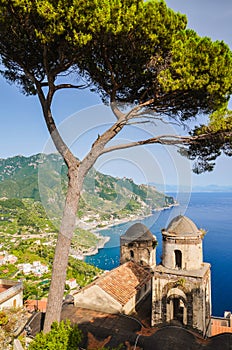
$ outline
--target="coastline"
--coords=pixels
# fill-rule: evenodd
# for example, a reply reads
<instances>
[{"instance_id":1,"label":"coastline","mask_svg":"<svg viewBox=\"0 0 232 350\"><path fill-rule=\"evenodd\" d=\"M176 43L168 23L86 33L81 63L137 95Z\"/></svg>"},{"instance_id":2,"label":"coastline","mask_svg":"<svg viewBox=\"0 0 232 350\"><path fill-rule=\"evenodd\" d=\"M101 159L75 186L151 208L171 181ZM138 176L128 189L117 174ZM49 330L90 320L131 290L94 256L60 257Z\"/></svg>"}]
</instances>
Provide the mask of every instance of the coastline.
<instances>
[{"instance_id":1,"label":"coastline","mask_svg":"<svg viewBox=\"0 0 232 350\"><path fill-rule=\"evenodd\" d=\"M95 246L89 249L89 251L85 253L83 253L83 259L86 256L96 255L98 252L98 250L104 248L105 244L110 240L110 237L108 236L102 237L104 236L99 236L100 240L98 244Z\"/></svg>"},{"instance_id":2,"label":"coastline","mask_svg":"<svg viewBox=\"0 0 232 350\"><path fill-rule=\"evenodd\" d=\"M140 221L155 214L157 212L158 212L171 209L173 207L181 205L179 203L175 203L170 205L169 206L157 208L158 209L153 209L150 214L145 215L145 214L136 215L130 214L128 218L114 219L113 222L111 222L107 224L103 227L96 227L92 232L96 234L97 233L101 231L118 225L126 223L130 221L135 221L139 220Z\"/></svg>"},{"instance_id":3,"label":"coastline","mask_svg":"<svg viewBox=\"0 0 232 350\"><path fill-rule=\"evenodd\" d=\"M90 223L82 222L80 226L80 224L78 226L86 230L90 231L94 234L99 238L99 242L96 246L92 247L86 252L79 252L78 255L78 259L83 260L85 256L89 256L96 255L100 249L104 248L105 244L110 240L110 236L101 236L100 233L102 231L118 225L126 223L130 221L140 221L147 217L153 216L155 212L158 212L171 209L172 207L179 206L179 203L175 203L165 207L163 207L152 210L150 214L146 215L145 214L135 215L131 214L127 217L125 217L120 219L116 219L108 220L110 221L104 223L102 227L98 227L99 223L100 222L94 222Z\"/></svg>"}]
</instances>

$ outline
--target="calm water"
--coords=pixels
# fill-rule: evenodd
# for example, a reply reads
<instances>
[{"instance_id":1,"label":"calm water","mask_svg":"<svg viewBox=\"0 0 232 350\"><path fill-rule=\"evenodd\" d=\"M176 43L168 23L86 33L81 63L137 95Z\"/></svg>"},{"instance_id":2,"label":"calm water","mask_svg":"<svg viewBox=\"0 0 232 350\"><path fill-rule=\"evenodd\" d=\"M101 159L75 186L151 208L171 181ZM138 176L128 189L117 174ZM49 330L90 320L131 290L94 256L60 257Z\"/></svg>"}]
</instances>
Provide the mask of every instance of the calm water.
<instances>
[{"instance_id":1,"label":"calm water","mask_svg":"<svg viewBox=\"0 0 232 350\"><path fill-rule=\"evenodd\" d=\"M158 239L157 256L157 262L159 262L162 248L161 229L166 227L172 218L178 215L185 215L192 219L199 228L204 228L207 232L203 242L204 250L204 262L211 262L212 280L212 293L213 315L222 316L225 309L232 311L232 211L232 193L192 193L190 198L185 194L179 195L178 200L180 206L167 210L156 213L150 217L146 218L142 221ZM132 222L123 224L101 231L101 234L111 237L110 241L95 255L90 257L86 257L85 261L90 263L103 269L110 270L119 265L119 251L120 235L125 233Z\"/></svg>"}]
</instances>

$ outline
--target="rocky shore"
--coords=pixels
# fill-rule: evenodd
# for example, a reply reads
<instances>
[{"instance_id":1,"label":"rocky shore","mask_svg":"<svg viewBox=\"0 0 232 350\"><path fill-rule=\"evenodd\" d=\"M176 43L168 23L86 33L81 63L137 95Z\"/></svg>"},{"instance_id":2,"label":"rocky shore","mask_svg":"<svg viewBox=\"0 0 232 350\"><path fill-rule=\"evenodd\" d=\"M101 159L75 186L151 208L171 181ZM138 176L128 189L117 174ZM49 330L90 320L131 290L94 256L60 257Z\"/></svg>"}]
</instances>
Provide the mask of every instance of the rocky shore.
<instances>
[{"instance_id":1,"label":"rocky shore","mask_svg":"<svg viewBox=\"0 0 232 350\"><path fill-rule=\"evenodd\" d=\"M99 236L99 240L100 239L97 245L96 246L89 249L88 252L84 253L83 252L83 256L88 256L97 254L99 249L104 248L105 244L110 240L110 237L106 236L105 237L101 236Z\"/></svg>"}]
</instances>

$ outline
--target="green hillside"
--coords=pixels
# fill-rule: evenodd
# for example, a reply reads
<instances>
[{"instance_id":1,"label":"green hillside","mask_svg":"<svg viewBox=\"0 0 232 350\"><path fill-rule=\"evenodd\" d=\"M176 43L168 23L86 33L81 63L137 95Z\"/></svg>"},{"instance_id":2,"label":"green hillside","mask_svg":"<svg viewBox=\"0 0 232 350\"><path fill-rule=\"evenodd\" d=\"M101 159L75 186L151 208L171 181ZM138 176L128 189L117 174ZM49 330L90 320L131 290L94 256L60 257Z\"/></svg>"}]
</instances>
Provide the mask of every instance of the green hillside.
<instances>
[{"instance_id":1,"label":"green hillside","mask_svg":"<svg viewBox=\"0 0 232 350\"><path fill-rule=\"evenodd\" d=\"M58 154L52 154L48 155L42 154L39 154L29 157L18 156L5 159L0 159L0 198L19 198L17 199L29 198L37 201L41 201L49 217L58 217L61 215L67 181L67 170L61 158ZM130 179L125 178L121 179L99 173L95 169L91 169L85 180L80 209L77 216L80 218L87 214L95 215L99 214L101 219L113 217L122 218L129 213L144 215L149 214L153 209L165 207L174 203L173 198L165 195L157 191L155 187L144 185L137 185Z\"/></svg>"},{"instance_id":2,"label":"green hillside","mask_svg":"<svg viewBox=\"0 0 232 350\"><path fill-rule=\"evenodd\" d=\"M1 250L13 255L18 259L16 263L31 263L35 261L40 261L48 266L49 271L43 275L43 280L48 281L46 285L40 284L40 279L32 274L25 275L18 269L17 264L6 263L0 267L0 278L9 278L24 279L24 299L32 297L36 294L39 298L47 296L57 235L67 183L67 170L60 156L56 154L45 155L39 154L29 157L18 156L6 159L0 159L0 244ZM91 232L91 229L113 223L115 219L133 219L135 215L146 215L151 213L152 209L165 207L174 204L173 198L158 192L155 187L135 184L133 180L125 178L121 179L102 174L93 169L88 174L85 181L79 211L77 215L77 225L71 245L69 263L67 273L67 278L75 278L79 286L83 286L91 282L95 276L102 272L98 269L78 260L84 254L91 254L106 243L104 238Z\"/></svg>"}]
</instances>

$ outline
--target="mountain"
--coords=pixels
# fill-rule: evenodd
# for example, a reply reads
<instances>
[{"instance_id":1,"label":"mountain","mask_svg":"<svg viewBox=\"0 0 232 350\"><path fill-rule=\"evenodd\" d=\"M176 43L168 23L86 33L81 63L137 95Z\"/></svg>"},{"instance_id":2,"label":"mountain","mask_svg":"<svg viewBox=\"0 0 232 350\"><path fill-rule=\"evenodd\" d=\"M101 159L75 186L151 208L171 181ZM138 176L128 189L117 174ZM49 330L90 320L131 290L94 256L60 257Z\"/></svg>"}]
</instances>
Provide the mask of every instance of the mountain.
<instances>
[{"instance_id":1,"label":"mountain","mask_svg":"<svg viewBox=\"0 0 232 350\"><path fill-rule=\"evenodd\" d=\"M60 215L63 206L67 184L67 169L60 155L56 154L39 154L28 157L20 156L4 159L0 159L0 198L30 198L36 201L41 201L47 212L54 217ZM106 219L113 216L120 218L130 213L145 215L149 214L153 209L162 208L174 204L174 199L156 190L154 186L135 184L132 179L122 178L117 178L100 173L93 168L88 173L85 180L82 196L80 203L80 209L78 213L79 219L87 213L92 216L97 214L100 219Z\"/></svg>"},{"instance_id":2,"label":"mountain","mask_svg":"<svg viewBox=\"0 0 232 350\"><path fill-rule=\"evenodd\" d=\"M191 186L171 185L169 184L165 185L154 183L150 183L151 186L155 186L157 190L165 192L232 192L232 186L226 185L218 185L214 184L204 185L195 185L191 187Z\"/></svg>"}]
</instances>

